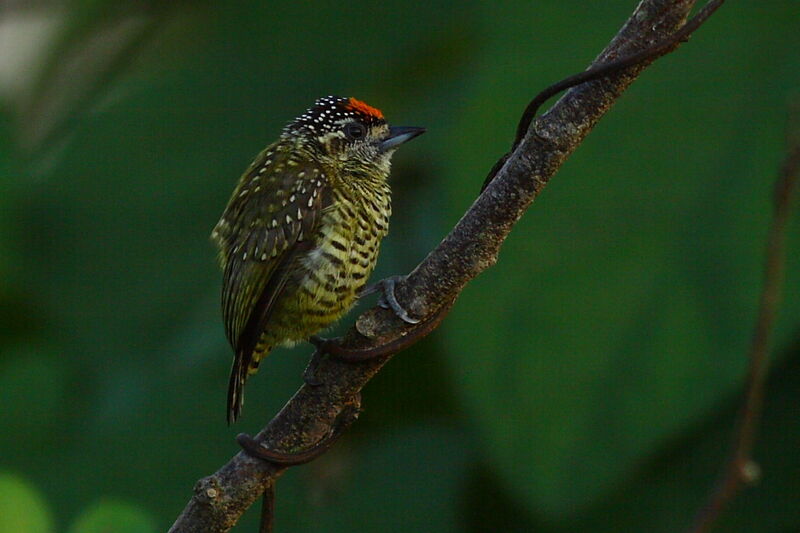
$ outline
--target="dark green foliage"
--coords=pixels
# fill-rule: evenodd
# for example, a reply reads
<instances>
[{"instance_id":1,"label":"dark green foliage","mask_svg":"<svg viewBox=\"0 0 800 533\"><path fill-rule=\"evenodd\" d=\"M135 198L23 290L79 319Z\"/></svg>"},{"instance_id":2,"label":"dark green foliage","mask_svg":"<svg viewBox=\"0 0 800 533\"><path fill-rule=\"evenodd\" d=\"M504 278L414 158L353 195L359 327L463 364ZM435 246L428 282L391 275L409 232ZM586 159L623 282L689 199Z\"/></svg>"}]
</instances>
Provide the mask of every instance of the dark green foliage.
<instances>
[{"instance_id":1,"label":"dark green foliage","mask_svg":"<svg viewBox=\"0 0 800 533\"><path fill-rule=\"evenodd\" d=\"M428 126L428 134L395 156L393 222L374 278L407 272L437 243L475 197L489 168L509 147L520 112L539 88L584 68L628 16L635 1L519 3L467 6L440 1L420 7L403 1L375 4L234 2L151 9L142 44L99 71L81 74L96 81L71 99L45 144L24 144L19 133L48 119L0 101L0 423L0 492L32 518L27 531L89 533L116 519L130 531L166 530L188 500L193 484L236 453L235 434L260 428L296 390L310 347L302 346L267 359L248 389L246 414L232 429L225 425L225 394L230 357L217 302L221 283L209 235L241 171L282 126L320 95L345 94L378 105L393 122ZM554 178L504 246L499 263L467 288L440 332L393 360L364 393L365 414L340 443L319 461L286 473L277 486L277 531L678 531L685 528L715 478L728 447L758 295L771 185L781 160L786 103L800 83L796 7L792 0L728 2L688 43L646 72ZM800 528L798 379L800 356L793 344L800 314L800 226L795 216L790 233L785 300L777 331L776 374L769 384L763 435L756 449L764 480L740 497L719 531L780 533ZM71 43L125 14L94 1L81 8L62 42ZM258 517L255 507L237 530L253 531ZM20 528L0 513L0 533ZM47 91L36 89L37 109L46 109ZM66 44L50 60L65 62Z\"/></svg>"}]
</instances>

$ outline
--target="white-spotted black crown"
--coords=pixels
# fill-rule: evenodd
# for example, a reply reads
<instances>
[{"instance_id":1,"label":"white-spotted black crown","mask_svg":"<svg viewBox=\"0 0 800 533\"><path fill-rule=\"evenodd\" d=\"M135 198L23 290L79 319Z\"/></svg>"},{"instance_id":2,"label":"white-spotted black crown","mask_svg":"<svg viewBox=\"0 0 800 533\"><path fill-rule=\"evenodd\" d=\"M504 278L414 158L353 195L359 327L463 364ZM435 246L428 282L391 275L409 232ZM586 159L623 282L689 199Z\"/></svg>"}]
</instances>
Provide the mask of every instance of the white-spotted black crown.
<instances>
[{"instance_id":1,"label":"white-spotted black crown","mask_svg":"<svg viewBox=\"0 0 800 533\"><path fill-rule=\"evenodd\" d=\"M381 111L353 98L334 96L326 96L316 100L313 106L286 126L284 132L290 134L297 134L305 132L319 135L341 129L343 119L351 119L367 126L384 121Z\"/></svg>"}]
</instances>

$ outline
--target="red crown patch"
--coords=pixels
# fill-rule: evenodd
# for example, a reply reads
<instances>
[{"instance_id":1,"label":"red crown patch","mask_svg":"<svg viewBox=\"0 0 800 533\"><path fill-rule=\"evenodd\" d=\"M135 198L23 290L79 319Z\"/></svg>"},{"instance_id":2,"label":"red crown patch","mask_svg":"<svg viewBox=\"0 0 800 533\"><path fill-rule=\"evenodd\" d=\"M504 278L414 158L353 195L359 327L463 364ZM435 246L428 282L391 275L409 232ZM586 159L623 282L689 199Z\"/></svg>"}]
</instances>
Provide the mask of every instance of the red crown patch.
<instances>
[{"instance_id":1,"label":"red crown patch","mask_svg":"<svg viewBox=\"0 0 800 533\"><path fill-rule=\"evenodd\" d=\"M361 101L351 97L346 105L346 109L372 117L376 119L384 119L382 112L378 109L371 106Z\"/></svg>"}]
</instances>

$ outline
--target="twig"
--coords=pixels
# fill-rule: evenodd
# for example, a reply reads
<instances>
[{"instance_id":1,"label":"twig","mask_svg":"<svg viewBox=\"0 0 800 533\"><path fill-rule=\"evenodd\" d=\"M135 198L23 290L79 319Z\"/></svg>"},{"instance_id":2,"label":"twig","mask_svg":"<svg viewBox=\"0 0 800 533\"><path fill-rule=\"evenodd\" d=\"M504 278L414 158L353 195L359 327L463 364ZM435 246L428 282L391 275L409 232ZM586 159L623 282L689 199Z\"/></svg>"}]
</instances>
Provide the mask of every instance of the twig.
<instances>
[{"instance_id":1,"label":"twig","mask_svg":"<svg viewBox=\"0 0 800 533\"><path fill-rule=\"evenodd\" d=\"M274 481L269 483L264 492L262 506L259 530L259 533L273 533L274 517L274 506L275 492Z\"/></svg>"},{"instance_id":2,"label":"twig","mask_svg":"<svg viewBox=\"0 0 800 533\"><path fill-rule=\"evenodd\" d=\"M566 159L652 59L620 71L611 77L584 83L572 89L545 114L532 123L512 152L498 169L495 177L442 242L396 288L396 296L411 316L439 322L446 312L440 309L453 303L467 283L496 262L502 244L517 221ZM314 387L302 386L256 438L269 449L290 452L311 447L329 433L339 413L357 400L358 393L392 356L390 352L386 357L354 364L334 359L322 359L315 370L315 377L325 385ZM215 473L196 484L193 496L171 529L172 533L201 531L215 533L228 531L255 500L283 471L284 467L266 463L239 453ZM645 50L667 38L683 25L696 0L642 0L630 18L593 64L598 65ZM387 345L411 334L415 329L379 306L362 313L341 343L346 349L368 349Z\"/></svg>"},{"instance_id":3,"label":"twig","mask_svg":"<svg viewBox=\"0 0 800 533\"><path fill-rule=\"evenodd\" d=\"M758 313L748 356L749 362L746 387L737 430L733 440L733 451L721 477L706 503L696 517L690 532L695 533L709 532L723 511L744 485L756 481L759 471L758 467L751 457L762 410L764 386L768 368L769 345L780 300L785 258L785 234L790 212L792 196L800 174L800 114L795 109L795 120L790 124L788 132L788 152L775 183L773 194L774 212L767 238L762 291L760 297Z\"/></svg>"}]
</instances>

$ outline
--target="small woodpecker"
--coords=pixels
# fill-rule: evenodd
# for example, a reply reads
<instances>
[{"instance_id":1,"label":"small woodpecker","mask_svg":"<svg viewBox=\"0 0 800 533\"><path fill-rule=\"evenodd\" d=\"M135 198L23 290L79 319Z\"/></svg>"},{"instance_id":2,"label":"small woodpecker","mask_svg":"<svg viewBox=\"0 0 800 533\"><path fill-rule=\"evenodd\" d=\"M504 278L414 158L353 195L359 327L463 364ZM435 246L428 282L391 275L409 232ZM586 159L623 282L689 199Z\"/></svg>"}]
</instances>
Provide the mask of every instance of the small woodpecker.
<instances>
[{"instance_id":1,"label":"small woodpecker","mask_svg":"<svg viewBox=\"0 0 800 533\"><path fill-rule=\"evenodd\" d=\"M318 99L313 106L285 127L279 139L260 153L240 179L213 233L223 271L222 312L227 337L235 352L228 389L228 423L235 421L241 412L245 379L256 372L260 362L274 347L291 345L308 339L336 321L354 305L376 263L381 239L387 234L391 207L391 193L388 181L391 157L399 146L426 131L418 127L390 127L379 110L353 98L330 96Z\"/></svg>"}]
</instances>

